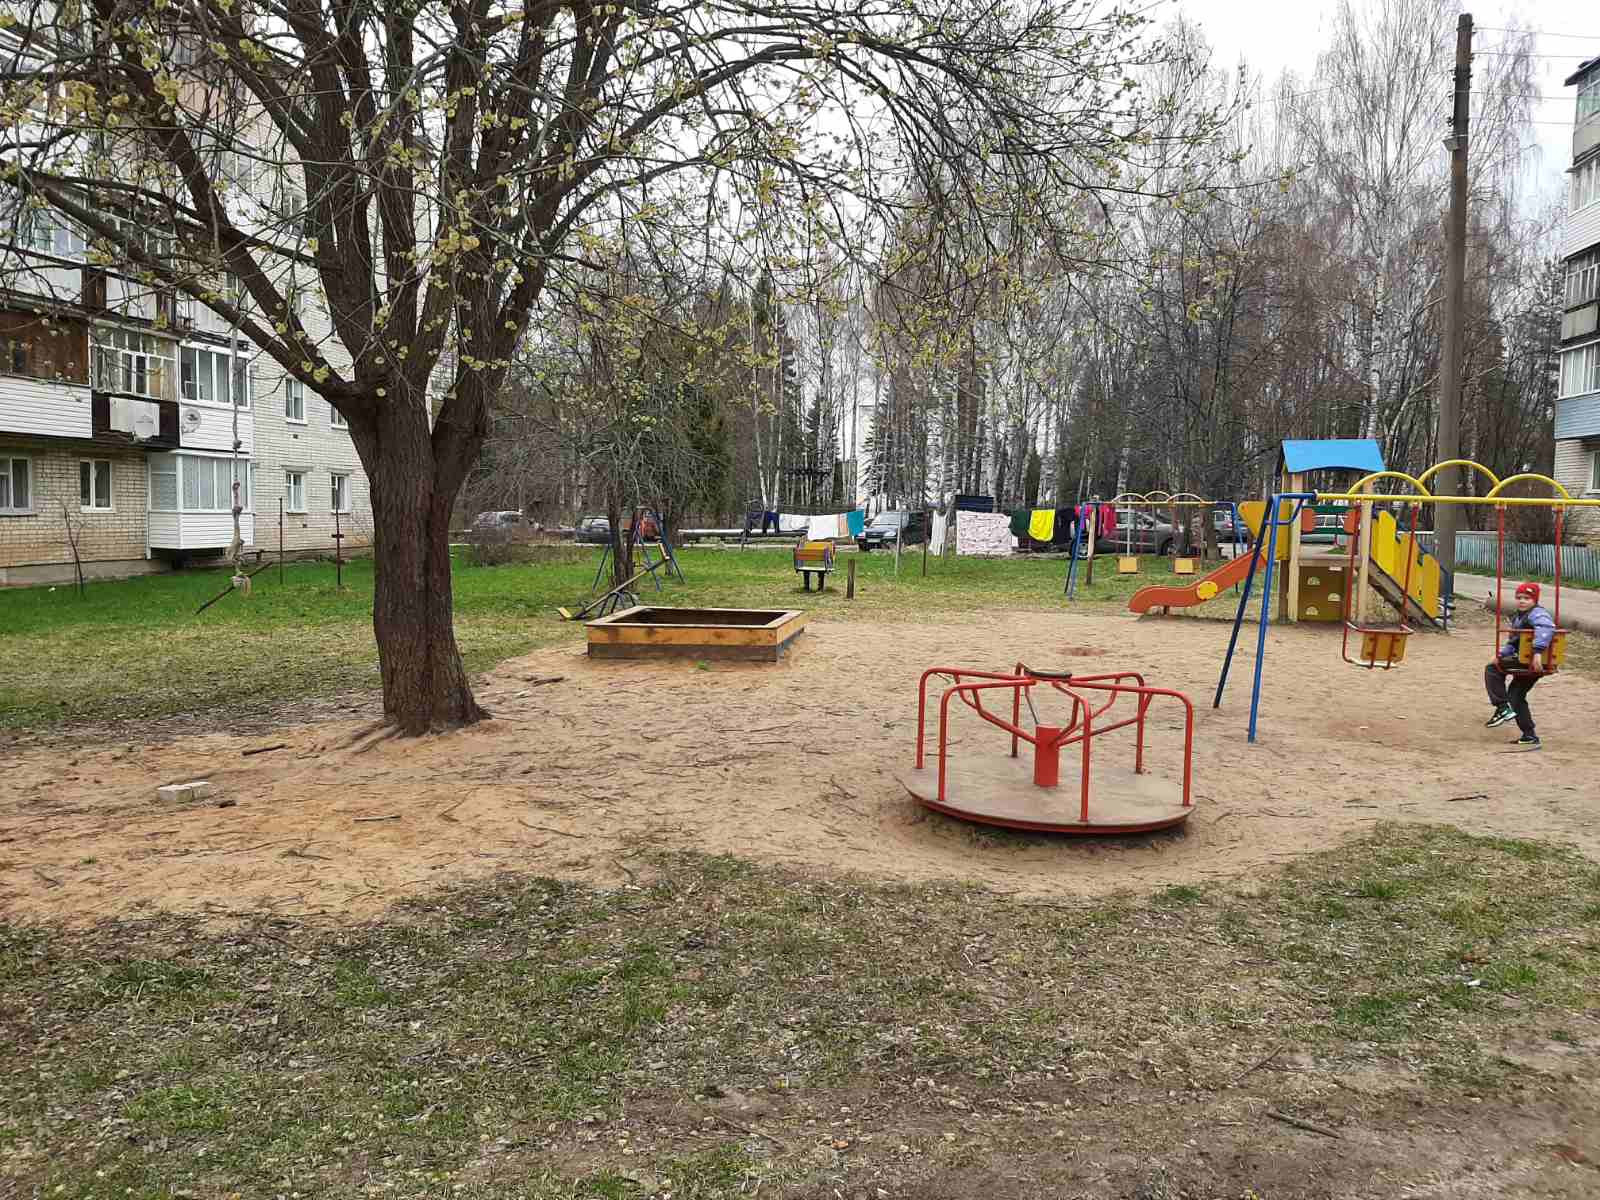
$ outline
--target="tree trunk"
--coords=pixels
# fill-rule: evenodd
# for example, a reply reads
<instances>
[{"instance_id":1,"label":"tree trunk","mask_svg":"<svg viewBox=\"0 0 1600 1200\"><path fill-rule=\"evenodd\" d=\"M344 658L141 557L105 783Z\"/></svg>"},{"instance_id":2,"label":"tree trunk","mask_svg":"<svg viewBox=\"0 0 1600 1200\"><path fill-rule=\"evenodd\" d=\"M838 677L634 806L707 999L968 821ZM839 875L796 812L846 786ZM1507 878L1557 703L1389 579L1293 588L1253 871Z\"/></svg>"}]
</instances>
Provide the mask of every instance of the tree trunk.
<instances>
[{"instance_id":1,"label":"tree trunk","mask_svg":"<svg viewBox=\"0 0 1600 1200\"><path fill-rule=\"evenodd\" d=\"M476 453L476 442L468 439L455 443L451 456L464 462L437 463L425 412L408 404L381 407L372 423L353 418L350 428L369 479L373 517L374 579L373 625L379 653L386 718L408 736L477 722L488 715L474 699L454 635L449 519L455 495L469 459Z\"/></svg>"}]
</instances>

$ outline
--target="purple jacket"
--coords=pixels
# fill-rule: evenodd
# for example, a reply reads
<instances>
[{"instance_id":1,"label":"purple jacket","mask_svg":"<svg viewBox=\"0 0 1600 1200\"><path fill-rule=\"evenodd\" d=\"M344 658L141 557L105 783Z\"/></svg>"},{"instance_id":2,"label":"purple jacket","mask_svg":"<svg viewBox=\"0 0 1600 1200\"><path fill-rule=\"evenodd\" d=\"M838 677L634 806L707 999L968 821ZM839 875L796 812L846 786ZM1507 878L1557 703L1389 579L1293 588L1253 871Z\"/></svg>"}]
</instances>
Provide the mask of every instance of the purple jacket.
<instances>
[{"instance_id":1,"label":"purple jacket","mask_svg":"<svg viewBox=\"0 0 1600 1200\"><path fill-rule=\"evenodd\" d=\"M1535 605L1527 613L1513 612L1508 624L1514 635L1501 649L1501 656L1507 658L1517 658L1519 638L1515 635L1518 631L1531 629L1533 633L1533 649L1537 652L1546 651L1550 646L1557 628L1550 613L1543 606Z\"/></svg>"}]
</instances>

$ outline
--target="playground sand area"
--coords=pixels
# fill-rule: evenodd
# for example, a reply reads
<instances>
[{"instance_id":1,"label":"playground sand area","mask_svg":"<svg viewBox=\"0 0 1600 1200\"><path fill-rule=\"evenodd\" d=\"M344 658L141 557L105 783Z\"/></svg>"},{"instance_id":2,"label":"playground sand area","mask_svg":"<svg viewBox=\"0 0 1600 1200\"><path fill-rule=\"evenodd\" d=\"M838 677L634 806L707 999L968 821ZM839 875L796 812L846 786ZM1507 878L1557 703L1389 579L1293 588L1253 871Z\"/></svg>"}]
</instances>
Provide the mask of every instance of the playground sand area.
<instances>
[{"instance_id":1,"label":"playground sand area","mask_svg":"<svg viewBox=\"0 0 1600 1200\"><path fill-rule=\"evenodd\" d=\"M377 712L239 736L205 732L147 744L56 736L10 753L0 805L0 912L13 920L79 923L170 912L225 922L269 914L299 920L363 920L439 886L514 871L609 885L649 877L655 851L717 852L808 871L892 881L968 881L1004 895L1059 898L1257 877L1384 820L1451 824L1475 833L1551 839L1600 859L1600 832L1592 821L1592 713L1600 700L1600 679L1576 669L1542 682L1531 698L1546 748L1533 757L1509 751L1515 728L1485 731L1481 670L1492 634L1479 613L1452 635L1417 634L1403 668L1370 672L1342 664L1335 628L1278 626L1268 631L1260 744L1246 744L1255 631L1245 631L1222 708L1210 708L1229 628L1213 621L1084 611L983 613L925 623L814 622L780 664L590 661L577 643L507 661L477 682L493 722L417 741L372 732ZM1195 701L1194 814L1180 832L1100 840L996 832L922 810L897 778L913 757L918 675L932 664L1003 670L1021 659L1036 667L1142 671L1152 685L1183 690ZM1147 766L1176 779L1183 740L1177 710L1153 710ZM962 712L952 748L1003 743L1005 734ZM213 795L176 803L157 799L160 784L209 779ZM1096 761L1131 762L1132 732L1096 741Z\"/></svg>"}]
</instances>

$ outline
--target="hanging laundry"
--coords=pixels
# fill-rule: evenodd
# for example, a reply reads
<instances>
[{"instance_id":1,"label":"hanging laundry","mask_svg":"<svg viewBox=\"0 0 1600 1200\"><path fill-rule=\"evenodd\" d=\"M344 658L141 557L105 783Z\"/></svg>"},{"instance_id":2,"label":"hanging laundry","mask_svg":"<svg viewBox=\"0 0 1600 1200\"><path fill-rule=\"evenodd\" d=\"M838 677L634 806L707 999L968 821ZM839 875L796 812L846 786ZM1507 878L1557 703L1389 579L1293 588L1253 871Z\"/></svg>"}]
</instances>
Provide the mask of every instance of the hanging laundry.
<instances>
[{"instance_id":1,"label":"hanging laundry","mask_svg":"<svg viewBox=\"0 0 1600 1200\"><path fill-rule=\"evenodd\" d=\"M799 533L809 529L810 516L806 514L799 514L780 512L777 519L778 523L778 533Z\"/></svg>"},{"instance_id":2,"label":"hanging laundry","mask_svg":"<svg viewBox=\"0 0 1600 1200\"><path fill-rule=\"evenodd\" d=\"M1101 503L1099 514L1099 531L1101 535L1108 536L1115 533L1118 527L1116 508L1111 503Z\"/></svg>"},{"instance_id":3,"label":"hanging laundry","mask_svg":"<svg viewBox=\"0 0 1600 1200\"><path fill-rule=\"evenodd\" d=\"M1012 536L1020 540L1028 537L1028 528L1031 516L1030 509L1018 509L1011 512L1009 522L1009 529Z\"/></svg>"},{"instance_id":4,"label":"hanging laundry","mask_svg":"<svg viewBox=\"0 0 1600 1200\"><path fill-rule=\"evenodd\" d=\"M943 554L947 530L947 518L945 512L941 509L935 511L932 521L932 525L930 537L930 545L933 553L937 555Z\"/></svg>"},{"instance_id":5,"label":"hanging laundry","mask_svg":"<svg viewBox=\"0 0 1600 1200\"><path fill-rule=\"evenodd\" d=\"M1037 542L1048 543L1053 539L1055 525L1055 509L1037 509L1032 511L1028 526L1028 536Z\"/></svg>"},{"instance_id":6,"label":"hanging laundry","mask_svg":"<svg viewBox=\"0 0 1600 1200\"><path fill-rule=\"evenodd\" d=\"M858 537L865 531L865 515L864 510L858 508L850 511L846 514L846 522L847 536Z\"/></svg>"},{"instance_id":7,"label":"hanging laundry","mask_svg":"<svg viewBox=\"0 0 1600 1200\"><path fill-rule=\"evenodd\" d=\"M816 541L836 539L841 536L840 531L841 519L838 514L812 516L809 520L807 534L808 540Z\"/></svg>"}]
</instances>

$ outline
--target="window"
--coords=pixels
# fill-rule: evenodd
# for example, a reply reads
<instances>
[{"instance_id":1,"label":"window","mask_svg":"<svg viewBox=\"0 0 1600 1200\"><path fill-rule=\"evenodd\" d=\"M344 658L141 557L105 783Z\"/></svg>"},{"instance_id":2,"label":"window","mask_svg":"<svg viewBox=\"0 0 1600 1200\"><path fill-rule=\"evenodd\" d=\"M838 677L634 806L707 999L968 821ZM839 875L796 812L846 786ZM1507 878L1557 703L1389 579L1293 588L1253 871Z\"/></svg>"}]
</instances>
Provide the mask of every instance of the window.
<instances>
[{"instance_id":1,"label":"window","mask_svg":"<svg viewBox=\"0 0 1600 1200\"><path fill-rule=\"evenodd\" d=\"M1600 249L1594 249L1570 259L1566 264L1565 285L1565 307L1572 308L1600 297Z\"/></svg>"},{"instance_id":2,"label":"window","mask_svg":"<svg viewBox=\"0 0 1600 1200\"><path fill-rule=\"evenodd\" d=\"M31 494L31 463L28 458L0 456L0 513L15 515L32 513Z\"/></svg>"},{"instance_id":3,"label":"window","mask_svg":"<svg viewBox=\"0 0 1600 1200\"><path fill-rule=\"evenodd\" d=\"M287 512L305 513L305 477L303 472L285 471L285 504Z\"/></svg>"},{"instance_id":4,"label":"window","mask_svg":"<svg viewBox=\"0 0 1600 1200\"><path fill-rule=\"evenodd\" d=\"M1600 200L1600 155L1594 155L1585 163L1571 170L1571 198L1570 211L1576 212Z\"/></svg>"},{"instance_id":5,"label":"window","mask_svg":"<svg viewBox=\"0 0 1600 1200\"><path fill-rule=\"evenodd\" d=\"M350 513L350 495L349 478L348 474L335 473L331 474L331 511L335 513Z\"/></svg>"},{"instance_id":6,"label":"window","mask_svg":"<svg viewBox=\"0 0 1600 1200\"><path fill-rule=\"evenodd\" d=\"M1600 71L1593 71L1580 83L1577 95L1577 104L1576 125L1582 125L1587 121L1600 115Z\"/></svg>"},{"instance_id":7,"label":"window","mask_svg":"<svg viewBox=\"0 0 1600 1200\"><path fill-rule=\"evenodd\" d=\"M182 466L182 512L232 512L232 484L235 477L233 459L190 456L178 456ZM250 478L247 461L239 460L237 477L240 484L240 505L247 512L250 508Z\"/></svg>"},{"instance_id":8,"label":"window","mask_svg":"<svg viewBox=\"0 0 1600 1200\"><path fill-rule=\"evenodd\" d=\"M301 424L305 424L305 405L304 386L299 380L285 377L285 414L288 421Z\"/></svg>"},{"instance_id":9,"label":"window","mask_svg":"<svg viewBox=\"0 0 1600 1200\"><path fill-rule=\"evenodd\" d=\"M83 511L110 511L112 507L112 466L110 460L81 460L80 465L80 504Z\"/></svg>"},{"instance_id":10,"label":"window","mask_svg":"<svg viewBox=\"0 0 1600 1200\"><path fill-rule=\"evenodd\" d=\"M84 330L60 317L0 314L0 372L37 378L86 383L88 379L84 364Z\"/></svg>"},{"instance_id":11,"label":"window","mask_svg":"<svg viewBox=\"0 0 1600 1200\"><path fill-rule=\"evenodd\" d=\"M100 390L160 399L170 399L171 344L147 334L116 328L100 328L96 332L94 384Z\"/></svg>"},{"instance_id":12,"label":"window","mask_svg":"<svg viewBox=\"0 0 1600 1200\"><path fill-rule=\"evenodd\" d=\"M1600 343L1591 343L1582 347L1563 352L1560 361L1560 381L1559 396L1570 397L1600 390Z\"/></svg>"},{"instance_id":13,"label":"window","mask_svg":"<svg viewBox=\"0 0 1600 1200\"><path fill-rule=\"evenodd\" d=\"M1589 488L1590 492L1600 492L1600 451L1596 451L1591 457L1591 477Z\"/></svg>"},{"instance_id":14,"label":"window","mask_svg":"<svg viewBox=\"0 0 1600 1200\"><path fill-rule=\"evenodd\" d=\"M248 390L245 384L245 363L240 360L230 382L230 356L226 353L184 347L179 351L180 373L180 391L182 399L224 405L233 400L241 408L248 407Z\"/></svg>"},{"instance_id":15,"label":"window","mask_svg":"<svg viewBox=\"0 0 1600 1200\"><path fill-rule=\"evenodd\" d=\"M348 424L344 416L330 402L330 426L333 428L348 428Z\"/></svg>"},{"instance_id":16,"label":"window","mask_svg":"<svg viewBox=\"0 0 1600 1200\"><path fill-rule=\"evenodd\" d=\"M148 461L149 483L149 506L152 511L175 512L179 510L178 459L174 456L150 456Z\"/></svg>"},{"instance_id":17,"label":"window","mask_svg":"<svg viewBox=\"0 0 1600 1200\"><path fill-rule=\"evenodd\" d=\"M18 225L18 241L21 246L29 250L47 254L54 252L55 228L51 212L47 209L24 204L19 214Z\"/></svg>"}]
</instances>

